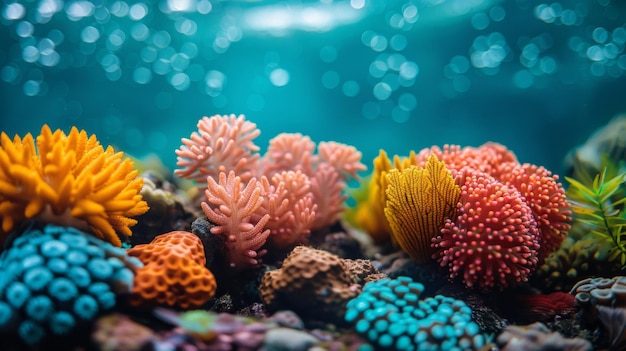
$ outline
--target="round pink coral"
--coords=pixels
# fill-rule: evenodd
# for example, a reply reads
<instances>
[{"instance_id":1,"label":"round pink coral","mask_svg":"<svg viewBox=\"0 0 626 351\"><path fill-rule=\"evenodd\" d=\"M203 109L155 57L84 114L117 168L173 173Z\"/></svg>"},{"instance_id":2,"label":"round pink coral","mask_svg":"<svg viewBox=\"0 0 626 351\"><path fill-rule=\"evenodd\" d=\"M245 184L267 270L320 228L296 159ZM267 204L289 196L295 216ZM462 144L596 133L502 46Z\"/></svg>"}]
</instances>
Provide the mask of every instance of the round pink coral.
<instances>
[{"instance_id":1,"label":"round pink coral","mask_svg":"<svg viewBox=\"0 0 626 351\"><path fill-rule=\"evenodd\" d=\"M520 192L531 209L539 227L541 242L540 258L545 258L552 252L559 248L570 228L571 212L569 204L566 198L566 193L558 179L558 175L552 175L550 171L542 167L530 164L522 164L509 162L501 165L502 172L499 178L501 182L514 187Z\"/></svg>"},{"instance_id":2,"label":"round pink coral","mask_svg":"<svg viewBox=\"0 0 626 351\"><path fill-rule=\"evenodd\" d=\"M447 220L439 235L432 239L432 246L435 250L433 257L437 258L442 267L448 266L451 279L461 275L467 287L477 286L486 290L493 287L503 288L519 282L527 281L530 273L534 270L538 262L539 238L538 230L531 210L517 190L502 183L487 174L464 167L460 173L466 177L461 186L461 197L458 204L456 217Z\"/></svg>"}]
</instances>

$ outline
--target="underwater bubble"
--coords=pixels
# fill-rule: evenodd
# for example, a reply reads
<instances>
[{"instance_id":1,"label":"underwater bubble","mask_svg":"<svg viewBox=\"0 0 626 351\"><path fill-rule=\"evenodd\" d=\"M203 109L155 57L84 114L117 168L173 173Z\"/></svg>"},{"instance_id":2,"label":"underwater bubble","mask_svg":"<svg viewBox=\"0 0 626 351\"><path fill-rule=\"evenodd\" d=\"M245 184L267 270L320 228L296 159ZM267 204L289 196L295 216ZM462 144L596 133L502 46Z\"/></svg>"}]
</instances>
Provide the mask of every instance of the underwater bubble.
<instances>
[{"instance_id":1,"label":"underwater bubble","mask_svg":"<svg viewBox=\"0 0 626 351\"><path fill-rule=\"evenodd\" d=\"M596 77L603 77L606 73L606 66L603 64L599 62L593 62L590 67L591 74L595 76Z\"/></svg>"},{"instance_id":2,"label":"underwater bubble","mask_svg":"<svg viewBox=\"0 0 626 351\"><path fill-rule=\"evenodd\" d=\"M34 31L34 27L31 22L25 21L20 21L16 26L15 30L17 35L23 38L31 37Z\"/></svg>"},{"instance_id":3,"label":"underwater bubble","mask_svg":"<svg viewBox=\"0 0 626 351\"><path fill-rule=\"evenodd\" d=\"M39 82L32 80L27 80L23 85L23 91L26 96L35 96L40 93L41 86Z\"/></svg>"},{"instance_id":4,"label":"underwater bubble","mask_svg":"<svg viewBox=\"0 0 626 351\"><path fill-rule=\"evenodd\" d=\"M112 53L108 53L101 58L100 62L103 67L105 71L110 72L116 71L120 66L120 60L118 56Z\"/></svg>"},{"instance_id":5,"label":"underwater bubble","mask_svg":"<svg viewBox=\"0 0 626 351\"><path fill-rule=\"evenodd\" d=\"M410 113L407 111L397 106L392 109L391 116L393 121L397 123L404 123L408 121L410 117Z\"/></svg>"},{"instance_id":6,"label":"underwater bubble","mask_svg":"<svg viewBox=\"0 0 626 351\"><path fill-rule=\"evenodd\" d=\"M197 31L197 25L195 21L185 18L180 18L176 20L175 25L176 30L180 33L184 35L190 36L194 35Z\"/></svg>"},{"instance_id":7,"label":"underwater bubble","mask_svg":"<svg viewBox=\"0 0 626 351\"><path fill-rule=\"evenodd\" d=\"M279 69L275 69L269 74L270 81L274 86L281 87L287 85L289 81L289 73L288 71L284 69L278 68Z\"/></svg>"},{"instance_id":8,"label":"underwater bubble","mask_svg":"<svg viewBox=\"0 0 626 351\"><path fill-rule=\"evenodd\" d=\"M180 52L184 54L190 59L195 58L198 53L198 47L195 43L191 42L185 42L181 47Z\"/></svg>"},{"instance_id":9,"label":"underwater bubble","mask_svg":"<svg viewBox=\"0 0 626 351\"><path fill-rule=\"evenodd\" d=\"M378 103L371 101L364 103L362 107L362 115L367 119L374 119L378 117L380 113L380 107Z\"/></svg>"},{"instance_id":10,"label":"underwater bubble","mask_svg":"<svg viewBox=\"0 0 626 351\"><path fill-rule=\"evenodd\" d=\"M418 17L418 9L415 5L411 4L408 5L404 4L402 14L405 21L409 23L414 23L417 21Z\"/></svg>"},{"instance_id":11,"label":"underwater bubble","mask_svg":"<svg viewBox=\"0 0 626 351\"><path fill-rule=\"evenodd\" d=\"M219 37L216 37L213 43L212 48L216 53L222 53L226 52L229 47L231 43L228 39L222 36L217 36Z\"/></svg>"},{"instance_id":12,"label":"underwater bubble","mask_svg":"<svg viewBox=\"0 0 626 351\"><path fill-rule=\"evenodd\" d=\"M540 61L539 66L542 72L546 74L553 74L556 72L557 66L557 62L553 57L549 56L544 56Z\"/></svg>"},{"instance_id":13,"label":"underwater bubble","mask_svg":"<svg viewBox=\"0 0 626 351\"><path fill-rule=\"evenodd\" d=\"M51 52L43 53L42 52L39 58L39 64L40 62L43 66L52 67L56 66L59 62L60 60L60 56L58 52L54 51Z\"/></svg>"},{"instance_id":14,"label":"underwater bubble","mask_svg":"<svg viewBox=\"0 0 626 351\"><path fill-rule=\"evenodd\" d=\"M320 49L320 57L322 61L326 63L330 63L335 61L337 57L337 50L334 46L326 45Z\"/></svg>"},{"instance_id":15,"label":"underwater bubble","mask_svg":"<svg viewBox=\"0 0 626 351\"><path fill-rule=\"evenodd\" d=\"M489 17L494 21L498 22L502 21L505 17L506 16L506 12L504 8L500 6L493 6L489 11Z\"/></svg>"},{"instance_id":16,"label":"underwater bubble","mask_svg":"<svg viewBox=\"0 0 626 351\"><path fill-rule=\"evenodd\" d=\"M130 30L131 37L137 41L141 42L147 40L150 34L150 29L144 24L140 22L138 22L133 25Z\"/></svg>"},{"instance_id":17,"label":"underwater bubble","mask_svg":"<svg viewBox=\"0 0 626 351\"><path fill-rule=\"evenodd\" d=\"M362 9L365 5L365 0L350 0L350 6L355 9Z\"/></svg>"},{"instance_id":18,"label":"underwater bubble","mask_svg":"<svg viewBox=\"0 0 626 351\"><path fill-rule=\"evenodd\" d=\"M453 79L452 83L454 88L456 92L462 93L466 92L470 89L471 85L470 79L466 76L464 74Z\"/></svg>"},{"instance_id":19,"label":"underwater bubble","mask_svg":"<svg viewBox=\"0 0 626 351\"><path fill-rule=\"evenodd\" d=\"M141 60L147 63L151 63L155 61L158 57L158 53L156 49L150 46L147 46L142 49L140 53Z\"/></svg>"},{"instance_id":20,"label":"underwater bubble","mask_svg":"<svg viewBox=\"0 0 626 351\"><path fill-rule=\"evenodd\" d=\"M222 72L214 70L210 70L212 71L207 72L206 79L206 83L207 87L214 89L222 89L225 80L225 76Z\"/></svg>"},{"instance_id":21,"label":"underwater bubble","mask_svg":"<svg viewBox=\"0 0 626 351\"><path fill-rule=\"evenodd\" d=\"M9 83L16 83L20 76L20 71L18 67L12 64L11 64L4 66L0 72L0 77L4 82Z\"/></svg>"},{"instance_id":22,"label":"underwater bubble","mask_svg":"<svg viewBox=\"0 0 626 351\"><path fill-rule=\"evenodd\" d=\"M148 13L148 7L143 3L139 2L139 3L134 4L130 7L129 12L129 17L133 20L138 21L144 18Z\"/></svg>"},{"instance_id":23,"label":"underwater bubble","mask_svg":"<svg viewBox=\"0 0 626 351\"><path fill-rule=\"evenodd\" d=\"M470 66L470 62L465 56L457 55L451 59L450 63L450 67L453 72L457 74L462 74L466 73L469 70Z\"/></svg>"},{"instance_id":24,"label":"underwater bubble","mask_svg":"<svg viewBox=\"0 0 626 351\"><path fill-rule=\"evenodd\" d=\"M40 54L49 54L55 50L55 44L51 39L47 38L42 38L44 39L40 40L37 46L38 50L39 50Z\"/></svg>"},{"instance_id":25,"label":"underwater bubble","mask_svg":"<svg viewBox=\"0 0 626 351\"><path fill-rule=\"evenodd\" d=\"M109 22L111 13L110 12L106 7L102 6L101 7L97 7L95 11L93 16L99 23L104 24L108 22Z\"/></svg>"},{"instance_id":26,"label":"underwater bubble","mask_svg":"<svg viewBox=\"0 0 626 351\"><path fill-rule=\"evenodd\" d=\"M152 71L149 69L145 67L136 67L134 71L133 72L133 79L136 83L141 84L149 84L152 79Z\"/></svg>"},{"instance_id":27,"label":"underwater bubble","mask_svg":"<svg viewBox=\"0 0 626 351\"><path fill-rule=\"evenodd\" d=\"M532 86L534 82L534 78L532 74L527 70L520 70L514 74L513 78L513 82L518 88L522 89L526 89Z\"/></svg>"},{"instance_id":28,"label":"underwater bubble","mask_svg":"<svg viewBox=\"0 0 626 351\"><path fill-rule=\"evenodd\" d=\"M372 38L372 39L369 44L372 50L379 52L386 50L388 43L387 38L381 35L377 35Z\"/></svg>"},{"instance_id":29,"label":"underwater bubble","mask_svg":"<svg viewBox=\"0 0 626 351\"><path fill-rule=\"evenodd\" d=\"M390 26L393 28L400 29L407 25L402 15L397 13L395 13L390 16L388 21Z\"/></svg>"},{"instance_id":30,"label":"underwater bubble","mask_svg":"<svg viewBox=\"0 0 626 351\"><path fill-rule=\"evenodd\" d=\"M609 35L608 31L604 28L602 27L598 27L594 29L592 33L592 37L596 42L600 44L604 43L608 40L609 36Z\"/></svg>"},{"instance_id":31,"label":"underwater bubble","mask_svg":"<svg viewBox=\"0 0 626 351\"><path fill-rule=\"evenodd\" d=\"M109 70L106 70L105 73L106 78L112 81L116 81L120 79L122 75L122 72L120 67L118 66L114 67L110 67Z\"/></svg>"},{"instance_id":32,"label":"underwater bubble","mask_svg":"<svg viewBox=\"0 0 626 351\"><path fill-rule=\"evenodd\" d=\"M349 97L352 97L357 96L360 90L360 86L357 82L353 80L350 80L343 83L342 90L343 94Z\"/></svg>"},{"instance_id":33,"label":"underwater bubble","mask_svg":"<svg viewBox=\"0 0 626 351\"><path fill-rule=\"evenodd\" d=\"M188 89L190 85L190 80L188 75L184 73L180 72L178 73L172 74L169 81L172 86L176 89L180 91L183 91Z\"/></svg>"},{"instance_id":34,"label":"underwater bubble","mask_svg":"<svg viewBox=\"0 0 626 351\"><path fill-rule=\"evenodd\" d=\"M182 53L179 53L175 54L171 57L170 64L174 70L179 71L184 71L188 67L190 62L189 58L186 54Z\"/></svg>"},{"instance_id":35,"label":"underwater bubble","mask_svg":"<svg viewBox=\"0 0 626 351\"><path fill-rule=\"evenodd\" d=\"M403 93L398 99L398 107L399 107L407 111L411 111L415 109L417 105L417 101L415 97L415 96L410 93Z\"/></svg>"},{"instance_id":36,"label":"underwater bubble","mask_svg":"<svg viewBox=\"0 0 626 351\"><path fill-rule=\"evenodd\" d=\"M400 85L400 82L401 78L398 74L394 73L389 73L385 75L381 81L383 83L390 87L391 91L394 91L398 89Z\"/></svg>"},{"instance_id":37,"label":"underwater bubble","mask_svg":"<svg viewBox=\"0 0 626 351\"><path fill-rule=\"evenodd\" d=\"M115 29L109 34L108 39L106 45L109 50L116 50L120 48L124 43L126 39L126 35L125 32L120 29Z\"/></svg>"},{"instance_id":38,"label":"underwater bubble","mask_svg":"<svg viewBox=\"0 0 626 351\"><path fill-rule=\"evenodd\" d=\"M253 111L257 112L262 111L265 106L265 100L262 95L257 94L253 94L248 97L247 101L247 105L250 110Z\"/></svg>"},{"instance_id":39,"label":"underwater bubble","mask_svg":"<svg viewBox=\"0 0 626 351\"><path fill-rule=\"evenodd\" d=\"M618 27L613 30L612 35L612 41L616 44L621 46L622 45L626 43L626 28L622 27Z\"/></svg>"},{"instance_id":40,"label":"underwater bubble","mask_svg":"<svg viewBox=\"0 0 626 351\"><path fill-rule=\"evenodd\" d=\"M337 87L339 85L340 79L339 74L335 71L330 70L332 71L326 71L322 76L322 84L325 88L329 89L333 89Z\"/></svg>"},{"instance_id":41,"label":"underwater bubble","mask_svg":"<svg viewBox=\"0 0 626 351\"><path fill-rule=\"evenodd\" d=\"M473 28L477 30L481 30L485 29L489 26L490 20L488 16L484 13L483 12L479 12L479 13L474 14L471 19L471 24Z\"/></svg>"},{"instance_id":42,"label":"underwater bubble","mask_svg":"<svg viewBox=\"0 0 626 351\"><path fill-rule=\"evenodd\" d=\"M77 1L69 3L66 9L66 14L69 19L73 21L78 21L83 18L91 16L93 14L95 7L93 3L89 1Z\"/></svg>"},{"instance_id":43,"label":"underwater bubble","mask_svg":"<svg viewBox=\"0 0 626 351\"><path fill-rule=\"evenodd\" d=\"M533 43L528 43L522 50L522 55L528 60L533 61L537 59L540 53L540 49L537 45Z\"/></svg>"},{"instance_id":44,"label":"underwater bubble","mask_svg":"<svg viewBox=\"0 0 626 351\"><path fill-rule=\"evenodd\" d=\"M404 50L406 48L407 44L407 40L405 36L401 34L397 34L393 36L392 36L390 40L390 46L393 50L400 51Z\"/></svg>"},{"instance_id":45,"label":"underwater bubble","mask_svg":"<svg viewBox=\"0 0 626 351\"><path fill-rule=\"evenodd\" d=\"M571 26L577 24L579 18L578 17L575 11L570 9L569 9L562 11L560 19L563 24L567 26Z\"/></svg>"},{"instance_id":46,"label":"underwater bubble","mask_svg":"<svg viewBox=\"0 0 626 351\"><path fill-rule=\"evenodd\" d=\"M382 82L379 82L374 86L373 91L374 97L378 99L379 100L385 100L389 98L392 92L392 88L386 83Z\"/></svg>"},{"instance_id":47,"label":"underwater bubble","mask_svg":"<svg viewBox=\"0 0 626 351\"><path fill-rule=\"evenodd\" d=\"M406 61L400 65L400 68L399 73L402 78L408 80L414 79L418 74L419 73L419 69L418 65L414 62L410 61Z\"/></svg>"},{"instance_id":48,"label":"underwater bubble","mask_svg":"<svg viewBox=\"0 0 626 351\"><path fill-rule=\"evenodd\" d=\"M122 1L115 1L110 7L110 13L117 17L123 17L127 16L130 10L129 6L126 2Z\"/></svg>"},{"instance_id":49,"label":"underwater bubble","mask_svg":"<svg viewBox=\"0 0 626 351\"><path fill-rule=\"evenodd\" d=\"M86 26L81 32L81 40L86 43L93 43L97 41L100 37L100 31L96 28L92 26Z\"/></svg>"},{"instance_id":50,"label":"underwater bubble","mask_svg":"<svg viewBox=\"0 0 626 351\"><path fill-rule=\"evenodd\" d=\"M154 73L161 75L164 75L170 72L171 68L171 66L169 60L162 58L157 59L159 60L154 61L153 66L152 68Z\"/></svg>"},{"instance_id":51,"label":"underwater bubble","mask_svg":"<svg viewBox=\"0 0 626 351\"><path fill-rule=\"evenodd\" d=\"M555 21L557 16L553 8L552 7L545 4L541 4L537 6L536 5L534 13L536 17L537 18L547 23L551 23Z\"/></svg>"},{"instance_id":52,"label":"underwater bubble","mask_svg":"<svg viewBox=\"0 0 626 351\"><path fill-rule=\"evenodd\" d=\"M54 29L49 32L48 37L54 44L54 45L58 46L58 45L62 44L65 38L64 34L60 31L56 29Z\"/></svg>"},{"instance_id":53,"label":"underwater bubble","mask_svg":"<svg viewBox=\"0 0 626 351\"><path fill-rule=\"evenodd\" d=\"M611 42L603 46L603 56L607 58L608 59L615 59L620 52L620 50L617 46L617 45Z\"/></svg>"},{"instance_id":54,"label":"underwater bubble","mask_svg":"<svg viewBox=\"0 0 626 351\"><path fill-rule=\"evenodd\" d=\"M371 63L369 67L369 72L372 77L377 78L382 78L387 72L388 67L386 63L385 62L380 60L376 60Z\"/></svg>"},{"instance_id":55,"label":"underwater bubble","mask_svg":"<svg viewBox=\"0 0 626 351\"><path fill-rule=\"evenodd\" d=\"M26 13L25 8L22 4L15 2L16 3L7 4L4 8L2 13L3 17L7 20L17 20L23 18L25 14Z\"/></svg>"},{"instance_id":56,"label":"underwater bubble","mask_svg":"<svg viewBox=\"0 0 626 351\"><path fill-rule=\"evenodd\" d=\"M361 36L361 40L362 44L368 47L370 47L370 44L373 39L376 35L376 33L370 30L367 30L363 32Z\"/></svg>"},{"instance_id":57,"label":"underwater bubble","mask_svg":"<svg viewBox=\"0 0 626 351\"><path fill-rule=\"evenodd\" d=\"M401 66L406 62L406 59L404 55L397 53L395 53L388 56L386 62L389 68L396 71L400 71L401 70Z\"/></svg>"},{"instance_id":58,"label":"underwater bubble","mask_svg":"<svg viewBox=\"0 0 626 351\"><path fill-rule=\"evenodd\" d=\"M238 27L233 25L229 26L226 30L226 37L229 41L234 42L240 41L243 36L242 30Z\"/></svg>"},{"instance_id":59,"label":"underwater bubble","mask_svg":"<svg viewBox=\"0 0 626 351\"><path fill-rule=\"evenodd\" d=\"M32 63L36 62L39 58L40 54L38 49L34 46L26 46L22 51L22 58L25 62Z\"/></svg>"},{"instance_id":60,"label":"underwater bubble","mask_svg":"<svg viewBox=\"0 0 626 351\"><path fill-rule=\"evenodd\" d=\"M209 13L212 9L212 5L210 1L208 0L201 0L197 2L197 4L196 8L197 12L204 15Z\"/></svg>"},{"instance_id":61,"label":"underwater bubble","mask_svg":"<svg viewBox=\"0 0 626 351\"><path fill-rule=\"evenodd\" d=\"M586 54L589 59L593 61L602 61L605 59L602 48L598 45L593 45L588 48Z\"/></svg>"},{"instance_id":62,"label":"underwater bubble","mask_svg":"<svg viewBox=\"0 0 626 351\"><path fill-rule=\"evenodd\" d=\"M157 31L152 37L152 44L158 48L162 48L161 49L165 48L169 46L171 42L171 38L170 34L166 31L160 30L162 31Z\"/></svg>"}]
</instances>

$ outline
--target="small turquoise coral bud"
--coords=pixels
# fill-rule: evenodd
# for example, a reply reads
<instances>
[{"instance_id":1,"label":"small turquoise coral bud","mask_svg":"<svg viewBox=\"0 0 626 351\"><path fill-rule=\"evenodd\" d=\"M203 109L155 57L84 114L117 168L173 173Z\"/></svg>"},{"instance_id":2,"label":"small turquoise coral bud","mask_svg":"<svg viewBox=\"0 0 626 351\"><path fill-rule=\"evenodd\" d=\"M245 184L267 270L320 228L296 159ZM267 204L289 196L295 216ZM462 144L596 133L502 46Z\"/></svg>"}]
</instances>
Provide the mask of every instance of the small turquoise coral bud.
<instances>
[{"instance_id":1,"label":"small turquoise coral bud","mask_svg":"<svg viewBox=\"0 0 626 351\"><path fill-rule=\"evenodd\" d=\"M75 300L73 308L74 313L80 318L86 320L90 320L95 316L98 311L98 304L95 298L89 295L81 295Z\"/></svg>"},{"instance_id":2,"label":"small turquoise coral bud","mask_svg":"<svg viewBox=\"0 0 626 351\"><path fill-rule=\"evenodd\" d=\"M54 334L59 335L67 334L75 325L75 318L69 313L65 311L61 311L52 315L50 319L49 325L51 330Z\"/></svg>"},{"instance_id":3,"label":"small turquoise coral bud","mask_svg":"<svg viewBox=\"0 0 626 351\"><path fill-rule=\"evenodd\" d=\"M35 322L31 320L24 320L20 325L18 329L18 333L21 339L27 343L32 345L38 343L45 335L45 331L42 326Z\"/></svg>"},{"instance_id":4,"label":"small turquoise coral bud","mask_svg":"<svg viewBox=\"0 0 626 351\"><path fill-rule=\"evenodd\" d=\"M75 298L78 294L78 290L75 283L69 279L64 277L58 277L51 281L48 287L48 293L57 300L62 302L71 300Z\"/></svg>"},{"instance_id":5,"label":"small turquoise coral bud","mask_svg":"<svg viewBox=\"0 0 626 351\"><path fill-rule=\"evenodd\" d=\"M59 257L65 254L68 250L68 245L60 240L49 240L41 245L41 254L47 258Z\"/></svg>"},{"instance_id":6,"label":"small turquoise coral bud","mask_svg":"<svg viewBox=\"0 0 626 351\"><path fill-rule=\"evenodd\" d=\"M40 322L44 321L49 318L53 311L53 304L49 297L43 295L39 295L28 300L25 310L28 317L36 321Z\"/></svg>"},{"instance_id":7,"label":"small turquoise coral bud","mask_svg":"<svg viewBox=\"0 0 626 351\"><path fill-rule=\"evenodd\" d=\"M16 281L9 284L6 289L5 294L7 302L13 307L17 309L21 308L24 304L31 296L31 292L29 288L23 283Z\"/></svg>"},{"instance_id":8,"label":"small turquoise coral bud","mask_svg":"<svg viewBox=\"0 0 626 351\"><path fill-rule=\"evenodd\" d=\"M52 280L53 276L52 272L46 267L42 266L37 266L26 270L24 274L23 282L27 285L30 290L34 292L37 292L41 290Z\"/></svg>"}]
</instances>

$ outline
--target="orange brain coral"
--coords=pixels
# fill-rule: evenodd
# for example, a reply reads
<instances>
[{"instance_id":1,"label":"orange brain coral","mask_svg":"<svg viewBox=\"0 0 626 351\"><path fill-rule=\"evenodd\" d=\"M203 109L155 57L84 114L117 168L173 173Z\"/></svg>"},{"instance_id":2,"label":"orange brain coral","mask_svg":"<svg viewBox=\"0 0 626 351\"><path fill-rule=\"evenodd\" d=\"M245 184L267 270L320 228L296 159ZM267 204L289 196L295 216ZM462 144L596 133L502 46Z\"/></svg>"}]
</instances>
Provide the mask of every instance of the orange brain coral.
<instances>
[{"instance_id":1,"label":"orange brain coral","mask_svg":"<svg viewBox=\"0 0 626 351\"><path fill-rule=\"evenodd\" d=\"M144 263L144 267L137 270L134 280L131 302L134 305L166 305L171 307L192 308L201 306L214 296L216 289L216 281L211 271L207 268L203 245L198 237L193 233L182 231L173 231L157 236L151 243L138 245L126 251L129 255L137 257Z\"/></svg>"},{"instance_id":2,"label":"orange brain coral","mask_svg":"<svg viewBox=\"0 0 626 351\"><path fill-rule=\"evenodd\" d=\"M99 237L117 246L122 246L117 233L129 236L132 234L130 227L136 224L136 220L129 218L145 213L149 208L139 193L143 185L143 178L138 178L131 159L123 159L123 152L115 152L111 146L105 149L98 141L95 135L88 136L86 132L73 127L67 135L59 129L53 133L48 126L44 125L35 141L30 132L22 139L16 135L12 141L5 132L0 135L0 215L2 219L2 226L0 230L0 245L4 240L5 236L24 220L35 219L80 227L87 227Z\"/></svg>"}]
</instances>

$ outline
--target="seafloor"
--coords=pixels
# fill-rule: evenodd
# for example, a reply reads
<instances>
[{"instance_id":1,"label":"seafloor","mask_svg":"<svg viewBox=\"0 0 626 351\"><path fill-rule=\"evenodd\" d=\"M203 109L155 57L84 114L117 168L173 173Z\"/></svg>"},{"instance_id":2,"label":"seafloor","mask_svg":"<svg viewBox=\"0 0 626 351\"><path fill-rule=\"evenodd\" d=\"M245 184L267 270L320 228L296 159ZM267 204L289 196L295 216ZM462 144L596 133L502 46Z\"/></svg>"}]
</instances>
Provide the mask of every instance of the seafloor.
<instances>
[{"instance_id":1,"label":"seafloor","mask_svg":"<svg viewBox=\"0 0 626 351\"><path fill-rule=\"evenodd\" d=\"M433 147L397 160L380 156L375 160L361 160L357 149L331 142L317 144L299 134L275 142L264 156L254 154L255 127L233 116L214 116L179 149L179 170L171 172L155 158L128 161L78 130L65 133L44 127L40 136L11 139L3 134L0 152L0 208L4 248L0 257L0 350L97 350L101 351L230 350L626 350L626 278L621 276L626 251L620 234L624 224L625 172L623 165L623 118L619 118L570 155L571 172L565 175L581 184L575 194L570 183L540 167L509 159L511 179L498 168L513 152L496 143L474 148ZM257 177L249 166L253 162L269 177ZM239 154L227 140L242 147ZM423 232L431 233L424 244Z\"/></svg>"}]
</instances>

